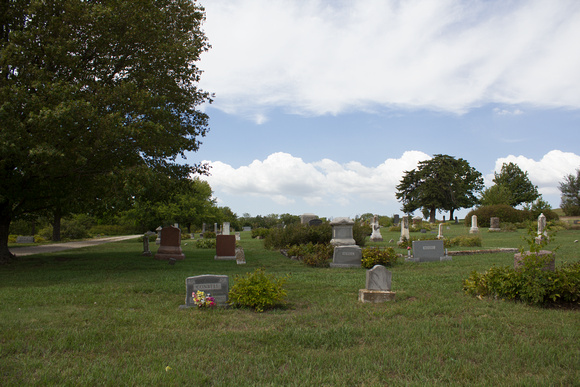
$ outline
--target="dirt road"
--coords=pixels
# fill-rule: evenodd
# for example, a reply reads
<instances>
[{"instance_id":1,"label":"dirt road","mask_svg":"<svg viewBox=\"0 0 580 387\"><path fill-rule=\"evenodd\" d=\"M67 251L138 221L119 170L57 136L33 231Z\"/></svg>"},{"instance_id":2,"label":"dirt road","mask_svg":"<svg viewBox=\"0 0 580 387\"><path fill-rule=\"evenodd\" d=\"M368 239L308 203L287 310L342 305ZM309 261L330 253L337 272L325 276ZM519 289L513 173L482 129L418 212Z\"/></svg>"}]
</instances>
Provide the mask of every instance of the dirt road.
<instances>
[{"instance_id":1,"label":"dirt road","mask_svg":"<svg viewBox=\"0 0 580 387\"><path fill-rule=\"evenodd\" d=\"M11 247L10 251L18 257L36 254L56 252L66 250L91 246L112 242L138 238L143 235L130 235L128 236L122 236L102 238L98 238L89 240L59 243L35 246L15 247Z\"/></svg>"}]
</instances>

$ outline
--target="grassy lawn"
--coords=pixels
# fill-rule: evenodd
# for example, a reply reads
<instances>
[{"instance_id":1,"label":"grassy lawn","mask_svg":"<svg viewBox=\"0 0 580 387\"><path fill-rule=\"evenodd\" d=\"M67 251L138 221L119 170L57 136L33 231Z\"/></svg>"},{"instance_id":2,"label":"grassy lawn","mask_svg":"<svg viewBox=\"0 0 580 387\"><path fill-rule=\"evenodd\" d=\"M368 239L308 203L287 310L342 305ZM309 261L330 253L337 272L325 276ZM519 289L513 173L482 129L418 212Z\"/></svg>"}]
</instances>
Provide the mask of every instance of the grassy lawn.
<instances>
[{"instance_id":1,"label":"grassy lawn","mask_svg":"<svg viewBox=\"0 0 580 387\"><path fill-rule=\"evenodd\" d=\"M250 239L249 233L241 233L247 265L236 265L235 261L214 261L215 250L194 249L192 241L182 241L186 260L173 265L140 255L143 246L137 241L112 243L88 248L21 258L17 263L0 268L0 385L226 385L349 385L577 385L580 378L580 310L538 308L499 300L481 300L464 295L460 283L473 270L484 271L492 265L513 265L513 253L456 256L451 263L401 263L391 269L397 301L383 304L357 303L358 290L365 286L365 269L313 269L262 248L262 241ZM202 311L194 309L179 310L185 299L185 277L203 274L227 274L232 286L236 275L250 271L263 266L267 272L287 277L288 308L259 314L247 310L221 309ZM560 231L556 238L558 264L580 260L579 231ZM482 228L483 248L519 247L523 233L488 233ZM451 236L467 233L467 227L453 225L443 234ZM400 233L383 231L384 245Z\"/></svg>"}]
</instances>

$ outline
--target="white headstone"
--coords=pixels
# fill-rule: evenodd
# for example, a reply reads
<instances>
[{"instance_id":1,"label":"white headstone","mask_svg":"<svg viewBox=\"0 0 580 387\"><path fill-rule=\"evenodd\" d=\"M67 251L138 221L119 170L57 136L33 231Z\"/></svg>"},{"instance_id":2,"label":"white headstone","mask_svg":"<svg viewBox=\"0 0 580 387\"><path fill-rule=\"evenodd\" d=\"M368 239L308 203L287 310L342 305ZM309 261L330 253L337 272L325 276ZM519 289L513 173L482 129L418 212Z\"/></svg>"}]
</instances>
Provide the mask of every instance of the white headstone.
<instances>
[{"instance_id":1,"label":"white headstone","mask_svg":"<svg viewBox=\"0 0 580 387\"><path fill-rule=\"evenodd\" d=\"M224 222L223 225L223 230L222 235L230 235L230 223L228 222Z\"/></svg>"},{"instance_id":2,"label":"white headstone","mask_svg":"<svg viewBox=\"0 0 580 387\"><path fill-rule=\"evenodd\" d=\"M479 230L477 226L477 215L473 215L472 218L472 225L469 232L473 234L475 234L479 232Z\"/></svg>"},{"instance_id":3,"label":"white headstone","mask_svg":"<svg viewBox=\"0 0 580 387\"><path fill-rule=\"evenodd\" d=\"M399 242L402 242L404 237L407 241L408 240L410 239L409 228L409 216L407 215L403 215L405 216L402 216L400 224L401 224L401 236Z\"/></svg>"},{"instance_id":4,"label":"white headstone","mask_svg":"<svg viewBox=\"0 0 580 387\"><path fill-rule=\"evenodd\" d=\"M443 229L444 223L440 223L438 227L438 234L437 239L443 239Z\"/></svg>"},{"instance_id":5,"label":"white headstone","mask_svg":"<svg viewBox=\"0 0 580 387\"><path fill-rule=\"evenodd\" d=\"M375 265L374 267L366 272L366 289L370 290L391 291L391 285L392 273L385 268L384 266L380 265Z\"/></svg>"}]
</instances>

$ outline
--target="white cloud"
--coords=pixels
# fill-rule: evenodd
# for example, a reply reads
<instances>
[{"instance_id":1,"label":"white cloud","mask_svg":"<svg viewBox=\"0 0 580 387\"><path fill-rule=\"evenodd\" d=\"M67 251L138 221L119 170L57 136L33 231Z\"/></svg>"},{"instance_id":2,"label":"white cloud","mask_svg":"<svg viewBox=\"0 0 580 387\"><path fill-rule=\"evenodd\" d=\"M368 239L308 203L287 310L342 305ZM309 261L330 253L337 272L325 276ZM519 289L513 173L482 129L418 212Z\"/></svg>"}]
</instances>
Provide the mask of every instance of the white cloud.
<instances>
[{"instance_id":1,"label":"white cloud","mask_svg":"<svg viewBox=\"0 0 580 387\"><path fill-rule=\"evenodd\" d=\"M569 152L563 152L559 150L552 150L546 154L538 161L521 155L519 156L510 155L496 160L494 172L500 172L503 164L512 162L518 165L522 171L527 172L530 180L533 184L538 186L539 192L543 195L559 195L560 192L558 188L559 184L563 180L565 175L575 173L576 169L580 168L580 155ZM493 173L487 176L488 183L493 179Z\"/></svg>"},{"instance_id":2,"label":"white cloud","mask_svg":"<svg viewBox=\"0 0 580 387\"><path fill-rule=\"evenodd\" d=\"M214 106L227 112L252 117L257 123L264 122L268 109L281 106L288 111L308 115L333 114L354 110L371 110L377 107L427 108L461 113L474 106L491 103L580 108L580 45L580 2L560 0L549 1L539 0L511 2L432 0L399 1L393 0L328 1L250 0L204 0L207 13L206 33L213 48L202 57L202 88L217 93ZM498 114L520 114L519 110L502 109Z\"/></svg>"},{"instance_id":3,"label":"white cloud","mask_svg":"<svg viewBox=\"0 0 580 387\"><path fill-rule=\"evenodd\" d=\"M341 207L347 207L355 203L359 205L370 202L382 204L398 205L395 196L396 187L405 171L415 168L418 162L431 158L427 154L417 151L407 151L398 159L389 159L375 167L367 167L357 162L342 164L326 159L312 163L308 163L287 153L280 152L271 154L263 161L255 160L248 165L235 168L222 162L203 161L211 165L211 176L201 177L207 180L218 197L223 194L240 198L247 197L259 197L268 203L274 202L280 205L301 204L311 206L323 206L335 205ZM288 212L280 209L277 213Z\"/></svg>"}]
</instances>

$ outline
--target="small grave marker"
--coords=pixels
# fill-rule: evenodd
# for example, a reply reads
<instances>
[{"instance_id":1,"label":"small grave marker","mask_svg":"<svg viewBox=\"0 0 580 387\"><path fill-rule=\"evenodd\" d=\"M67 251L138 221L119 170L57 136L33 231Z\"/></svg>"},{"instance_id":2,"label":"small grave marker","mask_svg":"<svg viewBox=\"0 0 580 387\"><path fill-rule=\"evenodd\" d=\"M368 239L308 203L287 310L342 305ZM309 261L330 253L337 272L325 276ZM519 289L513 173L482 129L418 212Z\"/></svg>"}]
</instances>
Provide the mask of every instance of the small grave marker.
<instances>
[{"instance_id":1,"label":"small grave marker","mask_svg":"<svg viewBox=\"0 0 580 387\"><path fill-rule=\"evenodd\" d=\"M383 266L381 265L375 265L374 267L366 272L366 288L359 290L359 302L377 303L394 300L395 298L395 293L391 291L391 285L392 273Z\"/></svg>"},{"instance_id":2,"label":"small grave marker","mask_svg":"<svg viewBox=\"0 0 580 387\"><path fill-rule=\"evenodd\" d=\"M430 240L426 241L412 241L413 256L412 258L408 258L405 260L412 262L434 262L451 260L451 257L445 256L444 243L442 240Z\"/></svg>"},{"instance_id":3,"label":"small grave marker","mask_svg":"<svg viewBox=\"0 0 580 387\"><path fill-rule=\"evenodd\" d=\"M350 268L361 267L362 251L360 247L355 245L348 245L344 246L337 246L334 248L333 261L330 265L330 267L335 268Z\"/></svg>"},{"instance_id":4,"label":"small grave marker","mask_svg":"<svg viewBox=\"0 0 580 387\"><path fill-rule=\"evenodd\" d=\"M214 298L217 305L219 306L223 306L227 305L229 288L229 277L226 275L210 275L206 274L206 275L193 276L186 279L186 292L185 307L196 307L192 296L192 292L203 291L207 296L208 292Z\"/></svg>"}]
</instances>

